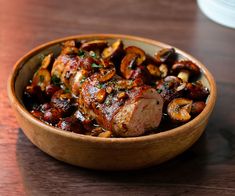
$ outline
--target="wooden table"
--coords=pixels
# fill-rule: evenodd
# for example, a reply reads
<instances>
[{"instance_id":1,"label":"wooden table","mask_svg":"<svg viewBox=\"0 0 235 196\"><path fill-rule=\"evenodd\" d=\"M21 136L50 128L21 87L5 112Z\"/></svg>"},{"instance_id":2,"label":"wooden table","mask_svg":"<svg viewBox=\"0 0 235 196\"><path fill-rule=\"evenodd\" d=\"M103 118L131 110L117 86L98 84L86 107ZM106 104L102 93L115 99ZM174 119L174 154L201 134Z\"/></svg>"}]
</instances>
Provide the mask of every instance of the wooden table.
<instances>
[{"instance_id":1,"label":"wooden table","mask_svg":"<svg viewBox=\"0 0 235 196\"><path fill-rule=\"evenodd\" d=\"M174 1L166 0L128 0L124 1L112 0L98 0L64 1L53 0L49 1L43 0L0 0L0 79L0 187L0 195L107 195L231 195L235 195L235 106L234 102L235 92L235 30L224 27L212 22L204 16L198 8L195 1L181 0ZM47 41L66 36L86 33L115 33L137 35L162 41L168 43L188 52L205 63L216 79L218 88L218 97L216 106L205 133L193 147L178 157L159 166L137 171L123 172L104 172L94 171L72 166L58 161L50 157L31 144L19 127L9 104L6 91L6 84L13 65L19 58L34 47Z\"/></svg>"}]
</instances>

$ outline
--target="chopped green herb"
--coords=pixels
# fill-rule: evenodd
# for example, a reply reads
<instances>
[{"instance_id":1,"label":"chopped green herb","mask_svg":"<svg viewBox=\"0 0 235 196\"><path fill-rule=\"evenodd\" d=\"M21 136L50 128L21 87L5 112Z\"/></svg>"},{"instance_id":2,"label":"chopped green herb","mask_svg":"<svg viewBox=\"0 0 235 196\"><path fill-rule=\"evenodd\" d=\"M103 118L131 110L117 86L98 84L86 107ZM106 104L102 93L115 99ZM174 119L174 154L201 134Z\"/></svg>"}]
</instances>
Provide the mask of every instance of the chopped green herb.
<instances>
[{"instance_id":1,"label":"chopped green herb","mask_svg":"<svg viewBox=\"0 0 235 196\"><path fill-rule=\"evenodd\" d=\"M110 105L111 104L111 100L110 99L106 99L105 102L106 105Z\"/></svg>"},{"instance_id":2,"label":"chopped green herb","mask_svg":"<svg viewBox=\"0 0 235 196\"><path fill-rule=\"evenodd\" d=\"M41 75L39 77L39 82L42 83L43 83L44 79L44 77L45 76Z\"/></svg>"},{"instance_id":3,"label":"chopped green herb","mask_svg":"<svg viewBox=\"0 0 235 196\"><path fill-rule=\"evenodd\" d=\"M70 93L70 89L68 88L67 88L63 91L66 93Z\"/></svg>"},{"instance_id":4,"label":"chopped green herb","mask_svg":"<svg viewBox=\"0 0 235 196\"><path fill-rule=\"evenodd\" d=\"M53 84L58 85L60 85L60 78L59 78L55 75L54 74L51 78Z\"/></svg>"},{"instance_id":5,"label":"chopped green herb","mask_svg":"<svg viewBox=\"0 0 235 196\"><path fill-rule=\"evenodd\" d=\"M92 63L91 67L96 68L102 68L102 66L98 64L94 63Z\"/></svg>"},{"instance_id":6,"label":"chopped green herb","mask_svg":"<svg viewBox=\"0 0 235 196\"><path fill-rule=\"evenodd\" d=\"M98 89L104 88L105 85L103 84L99 84L101 83L97 84L97 88L100 88Z\"/></svg>"},{"instance_id":7,"label":"chopped green herb","mask_svg":"<svg viewBox=\"0 0 235 196\"><path fill-rule=\"evenodd\" d=\"M82 50L78 50L78 56L82 57L82 59L85 55L85 52Z\"/></svg>"},{"instance_id":8,"label":"chopped green herb","mask_svg":"<svg viewBox=\"0 0 235 196\"><path fill-rule=\"evenodd\" d=\"M80 82L81 85L86 79L85 75L84 77L83 75L82 78Z\"/></svg>"},{"instance_id":9,"label":"chopped green herb","mask_svg":"<svg viewBox=\"0 0 235 196\"><path fill-rule=\"evenodd\" d=\"M97 56L95 52L94 51L90 51L90 53L89 53L91 57L96 58L97 58Z\"/></svg>"},{"instance_id":10,"label":"chopped green herb","mask_svg":"<svg viewBox=\"0 0 235 196\"><path fill-rule=\"evenodd\" d=\"M169 88L170 82L165 82L163 85L164 87Z\"/></svg>"},{"instance_id":11,"label":"chopped green herb","mask_svg":"<svg viewBox=\"0 0 235 196\"><path fill-rule=\"evenodd\" d=\"M162 89L159 89L156 91L160 94L162 91Z\"/></svg>"}]
</instances>

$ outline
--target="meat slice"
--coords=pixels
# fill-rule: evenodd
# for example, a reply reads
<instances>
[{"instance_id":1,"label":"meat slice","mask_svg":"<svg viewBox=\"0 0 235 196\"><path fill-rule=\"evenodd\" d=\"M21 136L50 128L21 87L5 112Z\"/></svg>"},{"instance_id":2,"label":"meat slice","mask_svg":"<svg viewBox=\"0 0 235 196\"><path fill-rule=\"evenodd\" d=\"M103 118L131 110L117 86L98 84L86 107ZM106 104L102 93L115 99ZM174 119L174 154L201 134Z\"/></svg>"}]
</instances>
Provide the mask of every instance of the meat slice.
<instances>
[{"instance_id":1,"label":"meat slice","mask_svg":"<svg viewBox=\"0 0 235 196\"><path fill-rule=\"evenodd\" d=\"M157 91L149 86L145 85L138 87L134 87L131 89L125 89L121 91L115 88L115 84L117 83L116 79L108 82L108 83L101 85L94 74L90 78L83 83L81 93L79 99L79 104L83 112L90 115L93 118L102 126L107 129L113 132L117 136L125 137L138 136L145 134L149 130L151 130L158 127L160 123L162 117L162 113L163 101L161 97L157 92ZM105 100L101 103L97 101L97 96L100 91L107 88L108 86L114 89L114 91L106 96ZM120 92L124 92L126 96L120 99L119 96Z\"/></svg>"},{"instance_id":2,"label":"meat slice","mask_svg":"<svg viewBox=\"0 0 235 196\"><path fill-rule=\"evenodd\" d=\"M51 75L53 76L57 76L55 77L60 78L65 68L67 63L70 61L71 61L71 57L69 55L65 55L63 54L59 56L58 56L55 61L52 68Z\"/></svg>"},{"instance_id":3,"label":"meat slice","mask_svg":"<svg viewBox=\"0 0 235 196\"><path fill-rule=\"evenodd\" d=\"M151 130L158 127L160 123L162 116L162 111L163 101L160 95L156 91L155 89L149 88L141 88L139 89L133 89L133 91L137 91L138 95L137 94L127 101L124 106L120 108L116 115L113 117L112 124L112 130L118 135L124 137L137 136L142 135L149 130ZM136 93L132 92L130 93Z\"/></svg>"},{"instance_id":4,"label":"meat slice","mask_svg":"<svg viewBox=\"0 0 235 196\"><path fill-rule=\"evenodd\" d=\"M78 95L80 90L81 84L85 78L91 75L93 70L91 66L94 61L91 57L84 58L80 58L79 56L70 55L62 54L58 56L54 63L52 68L51 75L60 79L60 80L66 88L69 88L74 95Z\"/></svg>"},{"instance_id":5,"label":"meat slice","mask_svg":"<svg viewBox=\"0 0 235 196\"><path fill-rule=\"evenodd\" d=\"M90 119L94 119L104 128L111 131L114 135L122 137L140 136L144 134L148 131L158 127L160 123L162 116L163 99L154 88L151 87L138 82L134 85L132 85L133 80L126 80L117 75L116 75L104 80L104 76L97 69L92 67L94 61L91 57L84 58L80 58L77 56L72 56L61 54L55 61L52 68L52 74L59 78L66 88L69 88L71 91L77 98L81 112ZM128 85L123 87L123 86L116 85L120 83L127 83Z\"/></svg>"}]
</instances>

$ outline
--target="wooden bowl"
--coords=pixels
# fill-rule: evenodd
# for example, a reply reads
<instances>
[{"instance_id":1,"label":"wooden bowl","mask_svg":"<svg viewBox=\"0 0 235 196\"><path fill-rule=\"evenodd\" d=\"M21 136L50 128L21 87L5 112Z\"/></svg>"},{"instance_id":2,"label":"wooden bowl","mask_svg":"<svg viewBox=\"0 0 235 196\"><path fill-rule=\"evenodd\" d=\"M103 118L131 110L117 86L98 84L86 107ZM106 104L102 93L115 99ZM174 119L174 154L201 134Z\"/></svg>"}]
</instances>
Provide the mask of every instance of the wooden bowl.
<instances>
[{"instance_id":1,"label":"wooden bowl","mask_svg":"<svg viewBox=\"0 0 235 196\"><path fill-rule=\"evenodd\" d=\"M105 39L111 42L119 38L123 40L125 46L130 45L134 45L141 48L149 54L152 55L157 51L164 47L173 47L166 44L156 41L138 37L123 35L101 34L95 34L93 35L81 35L64 38L46 43L34 49L21 58L15 65L12 73L9 79L8 86L8 93L11 104L15 111L16 117L20 126L30 141L43 151L57 159L71 164L87 168L103 170L125 170L142 168L158 164L168 160L183 152L191 146L201 135L205 128L216 101L216 84L211 74L203 64L188 54L176 48L177 53L180 54L180 58L189 59L195 62L201 68L202 72L201 79L204 85L210 89L210 94L207 100L207 104L204 110L195 118L182 126L166 131L150 135L130 138L101 138L68 132L59 129L46 124L32 116L25 108L22 99L23 91L28 82L32 77L39 64L41 55L52 52L57 55L60 51L60 43L64 41L72 39L81 40Z\"/></svg>"}]
</instances>

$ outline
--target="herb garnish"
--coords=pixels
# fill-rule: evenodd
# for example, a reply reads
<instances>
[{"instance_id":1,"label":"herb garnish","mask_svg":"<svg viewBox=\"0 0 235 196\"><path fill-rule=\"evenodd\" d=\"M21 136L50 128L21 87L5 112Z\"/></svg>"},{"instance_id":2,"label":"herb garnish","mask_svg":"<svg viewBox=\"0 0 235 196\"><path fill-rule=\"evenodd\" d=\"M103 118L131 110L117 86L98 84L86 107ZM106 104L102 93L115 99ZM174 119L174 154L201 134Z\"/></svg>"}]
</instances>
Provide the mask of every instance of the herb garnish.
<instances>
[{"instance_id":1,"label":"herb garnish","mask_svg":"<svg viewBox=\"0 0 235 196\"><path fill-rule=\"evenodd\" d=\"M78 49L78 56L79 56L83 58L85 56L85 52L84 51L80 49L79 51Z\"/></svg>"},{"instance_id":2,"label":"herb garnish","mask_svg":"<svg viewBox=\"0 0 235 196\"><path fill-rule=\"evenodd\" d=\"M43 83L44 79L44 77L45 76L41 75L39 77L39 82L42 83Z\"/></svg>"},{"instance_id":3,"label":"herb garnish","mask_svg":"<svg viewBox=\"0 0 235 196\"><path fill-rule=\"evenodd\" d=\"M59 78L55 75L54 74L51 78L53 84L58 85L60 85L60 78Z\"/></svg>"},{"instance_id":4,"label":"herb garnish","mask_svg":"<svg viewBox=\"0 0 235 196\"><path fill-rule=\"evenodd\" d=\"M97 86L96 87L100 89L103 88L104 88L105 84L99 84L101 83L97 84Z\"/></svg>"},{"instance_id":5,"label":"herb garnish","mask_svg":"<svg viewBox=\"0 0 235 196\"><path fill-rule=\"evenodd\" d=\"M84 77L83 75L81 81L80 79L80 84L82 84L86 79L85 75Z\"/></svg>"},{"instance_id":6,"label":"herb garnish","mask_svg":"<svg viewBox=\"0 0 235 196\"><path fill-rule=\"evenodd\" d=\"M92 63L91 67L96 68L101 68L104 67L100 65L95 63Z\"/></svg>"},{"instance_id":7,"label":"herb garnish","mask_svg":"<svg viewBox=\"0 0 235 196\"><path fill-rule=\"evenodd\" d=\"M67 88L63 91L66 93L70 93L70 89L68 88Z\"/></svg>"},{"instance_id":8,"label":"herb garnish","mask_svg":"<svg viewBox=\"0 0 235 196\"><path fill-rule=\"evenodd\" d=\"M111 100L107 98L105 101L105 105L109 106L111 104Z\"/></svg>"},{"instance_id":9,"label":"herb garnish","mask_svg":"<svg viewBox=\"0 0 235 196\"><path fill-rule=\"evenodd\" d=\"M97 58L97 56L95 52L94 51L90 51L90 53L89 53L91 57L96 58Z\"/></svg>"}]
</instances>

